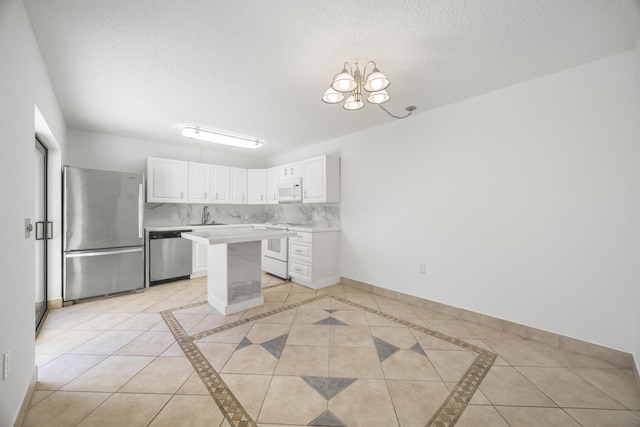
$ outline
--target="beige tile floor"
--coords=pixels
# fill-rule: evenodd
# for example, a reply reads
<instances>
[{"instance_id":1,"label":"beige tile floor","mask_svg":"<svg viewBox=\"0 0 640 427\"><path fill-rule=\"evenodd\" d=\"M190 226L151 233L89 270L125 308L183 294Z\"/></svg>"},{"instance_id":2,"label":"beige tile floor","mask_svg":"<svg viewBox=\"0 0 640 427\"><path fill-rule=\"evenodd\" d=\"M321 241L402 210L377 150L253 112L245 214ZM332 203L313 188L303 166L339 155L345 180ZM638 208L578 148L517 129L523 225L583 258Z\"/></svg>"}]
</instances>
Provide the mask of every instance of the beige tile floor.
<instances>
[{"instance_id":1,"label":"beige tile floor","mask_svg":"<svg viewBox=\"0 0 640 427\"><path fill-rule=\"evenodd\" d=\"M265 275L263 279L265 306L224 317L205 304L206 278L175 282L153 287L144 292L77 304L49 312L36 342L38 380L24 426L232 426L241 424L226 417L198 373L183 347L192 342L249 416L261 427L308 425L316 420L316 425L423 426L438 409L469 366L477 353L455 345L456 339L498 355L455 426L640 426L640 397L632 371L442 314L339 285L318 292ZM309 383L326 377L348 379L349 384L328 398L313 390ZM169 311L185 338L178 341L160 313ZM423 333L415 328L427 328L449 336L449 340ZM417 327L403 327L388 318L404 320ZM394 347L392 354L382 357L380 348ZM316 416L327 411L340 421ZM332 294L338 299L326 297L304 302L319 295ZM421 348L411 347L416 340Z\"/></svg>"}]
</instances>

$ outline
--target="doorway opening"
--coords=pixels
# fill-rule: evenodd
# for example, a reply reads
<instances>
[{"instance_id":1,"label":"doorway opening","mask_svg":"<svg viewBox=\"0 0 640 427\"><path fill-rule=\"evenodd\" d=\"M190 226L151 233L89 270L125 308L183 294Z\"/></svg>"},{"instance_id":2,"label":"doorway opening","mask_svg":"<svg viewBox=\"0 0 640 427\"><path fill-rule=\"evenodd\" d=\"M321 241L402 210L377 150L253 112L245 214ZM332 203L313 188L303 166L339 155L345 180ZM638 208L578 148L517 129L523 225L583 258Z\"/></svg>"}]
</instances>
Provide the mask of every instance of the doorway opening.
<instances>
[{"instance_id":1,"label":"doorway opening","mask_svg":"<svg viewBox=\"0 0 640 427\"><path fill-rule=\"evenodd\" d=\"M47 275L48 241L51 237L51 224L48 220L47 209L47 177L48 155L47 147L36 137L35 142L35 165L34 169L35 179L35 276L35 330L37 331L47 311Z\"/></svg>"}]
</instances>

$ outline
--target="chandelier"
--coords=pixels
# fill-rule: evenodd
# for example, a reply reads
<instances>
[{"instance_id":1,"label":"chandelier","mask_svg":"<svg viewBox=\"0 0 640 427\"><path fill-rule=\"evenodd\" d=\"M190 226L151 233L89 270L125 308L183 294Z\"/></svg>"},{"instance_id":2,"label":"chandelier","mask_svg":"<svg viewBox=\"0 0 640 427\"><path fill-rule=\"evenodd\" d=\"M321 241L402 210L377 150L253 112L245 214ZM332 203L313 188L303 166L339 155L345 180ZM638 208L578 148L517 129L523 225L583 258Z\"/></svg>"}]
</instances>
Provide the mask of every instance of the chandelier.
<instances>
[{"instance_id":1,"label":"chandelier","mask_svg":"<svg viewBox=\"0 0 640 427\"><path fill-rule=\"evenodd\" d=\"M349 62L345 62L342 71L334 76L333 80L329 88L325 92L322 99L325 103L334 104L340 103L346 99L343 108L347 110L358 110L364 107L363 96L363 89L368 93L367 100L369 103L376 104L391 117L398 119L402 119L410 116L417 107L413 106L409 106L404 109L409 113L403 116L396 116L381 105L388 101L390 97L386 89L390 83L389 79L378 69L374 61L368 61L361 73L357 61L355 64L355 71ZM371 63L372 69L367 75L367 69Z\"/></svg>"},{"instance_id":2,"label":"chandelier","mask_svg":"<svg viewBox=\"0 0 640 427\"><path fill-rule=\"evenodd\" d=\"M336 74L330 86L323 95L322 100L327 103L332 104L340 103L345 99L345 95L348 95L344 104L343 108L347 110L356 110L360 109L365 105L362 99L363 93L363 89L369 93L367 101L373 104L381 104L388 101L390 97L386 90L390 83L387 77L379 71L374 61L369 61L364 68L365 79L356 62L355 65L355 72L349 62L344 63L343 69L340 73ZM367 67L371 64L373 67L372 71L366 75Z\"/></svg>"}]
</instances>

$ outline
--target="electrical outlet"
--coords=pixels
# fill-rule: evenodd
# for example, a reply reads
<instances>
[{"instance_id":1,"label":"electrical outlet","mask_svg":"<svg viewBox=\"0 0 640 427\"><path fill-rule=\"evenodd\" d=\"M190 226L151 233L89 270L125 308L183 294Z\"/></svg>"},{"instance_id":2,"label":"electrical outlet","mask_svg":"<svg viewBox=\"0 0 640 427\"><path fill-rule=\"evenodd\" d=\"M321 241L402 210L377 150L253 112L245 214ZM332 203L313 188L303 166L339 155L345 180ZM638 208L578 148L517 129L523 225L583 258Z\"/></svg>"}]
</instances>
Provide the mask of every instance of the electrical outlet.
<instances>
[{"instance_id":1,"label":"electrical outlet","mask_svg":"<svg viewBox=\"0 0 640 427\"><path fill-rule=\"evenodd\" d=\"M10 351L7 351L3 356L3 381L7 379L9 375L10 369Z\"/></svg>"},{"instance_id":2,"label":"electrical outlet","mask_svg":"<svg viewBox=\"0 0 640 427\"><path fill-rule=\"evenodd\" d=\"M422 274L426 274L426 264L419 264L419 273Z\"/></svg>"},{"instance_id":3,"label":"electrical outlet","mask_svg":"<svg viewBox=\"0 0 640 427\"><path fill-rule=\"evenodd\" d=\"M173 221L177 221L178 219L178 215L176 214L171 214L170 220Z\"/></svg>"}]
</instances>

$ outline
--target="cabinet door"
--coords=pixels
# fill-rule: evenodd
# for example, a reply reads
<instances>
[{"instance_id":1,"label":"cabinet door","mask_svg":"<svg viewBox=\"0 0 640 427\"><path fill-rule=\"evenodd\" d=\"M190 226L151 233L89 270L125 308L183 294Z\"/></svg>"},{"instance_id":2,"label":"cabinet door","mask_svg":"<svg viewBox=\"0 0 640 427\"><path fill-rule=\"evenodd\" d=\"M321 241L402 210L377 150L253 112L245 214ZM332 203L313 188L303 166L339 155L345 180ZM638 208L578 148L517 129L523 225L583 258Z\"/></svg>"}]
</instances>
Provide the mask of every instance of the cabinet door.
<instances>
[{"instance_id":1,"label":"cabinet door","mask_svg":"<svg viewBox=\"0 0 640 427\"><path fill-rule=\"evenodd\" d=\"M248 183L247 187L248 195L248 204L266 204L266 169L249 169L247 172L247 177Z\"/></svg>"},{"instance_id":2,"label":"cabinet door","mask_svg":"<svg viewBox=\"0 0 640 427\"><path fill-rule=\"evenodd\" d=\"M285 179L298 178L302 177L302 168L303 170L302 162L293 163L282 165L277 167L278 173L278 179Z\"/></svg>"},{"instance_id":3,"label":"cabinet door","mask_svg":"<svg viewBox=\"0 0 640 427\"><path fill-rule=\"evenodd\" d=\"M199 277L207 275L207 254L208 246L209 245L197 242L193 242L192 251L193 249L192 258L192 277L197 276Z\"/></svg>"},{"instance_id":4,"label":"cabinet door","mask_svg":"<svg viewBox=\"0 0 640 427\"><path fill-rule=\"evenodd\" d=\"M247 169L241 168L229 168L230 174L230 203L243 204L247 204Z\"/></svg>"},{"instance_id":5,"label":"cabinet door","mask_svg":"<svg viewBox=\"0 0 640 427\"><path fill-rule=\"evenodd\" d=\"M307 160L304 163L303 190L303 202L326 202L326 167L325 156L320 157Z\"/></svg>"},{"instance_id":6,"label":"cabinet door","mask_svg":"<svg viewBox=\"0 0 640 427\"><path fill-rule=\"evenodd\" d=\"M189 202L194 203L207 203L210 201L211 191L211 166L207 164L195 163L189 162Z\"/></svg>"},{"instance_id":7,"label":"cabinet door","mask_svg":"<svg viewBox=\"0 0 640 427\"><path fill-rule=\"evenodd\" d=\"M155 158L147 158L147 202L158 202L181 203L187 202L188 198L188 162L167 159Z\"/></svg>"},{"instance_id":8,"label":"cabinet door","mask_svg":"<svg viewBox=\"0 0 640 427\"><path fill-rule=\"evenodd\" d=\"M266 194L267 204L278 204L277 193L278 175L279 167L274 167L266 170Z\"/></svg>"},{"instance_id":9,"label":"cabinet door","mask_svg":"<svg viewBox=\"0 0 640 427\"><path fill-rule=\"evenodd\" d=\"M229 203L229 168L224 166L211 165L212 185L212 192L211 203Z\"/></svg>"}]
</instances>

